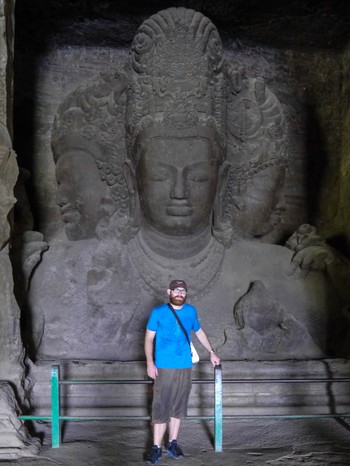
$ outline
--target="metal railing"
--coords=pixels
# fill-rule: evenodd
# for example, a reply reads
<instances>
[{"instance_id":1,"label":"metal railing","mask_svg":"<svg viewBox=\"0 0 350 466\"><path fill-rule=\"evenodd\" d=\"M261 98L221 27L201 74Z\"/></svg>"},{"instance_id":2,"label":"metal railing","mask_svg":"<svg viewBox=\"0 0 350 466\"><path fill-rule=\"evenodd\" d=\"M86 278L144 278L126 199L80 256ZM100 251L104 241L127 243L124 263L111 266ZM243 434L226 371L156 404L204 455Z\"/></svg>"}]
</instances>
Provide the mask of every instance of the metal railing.
<instances>
[{"instance_id":1,"label":"metal railing","mask_svg":"<svg viewBox=\"0 0 350 466\"><path fill-rule=\"evenodd\" d=\"M252 418L257 419L301 419L334 418L345 418L350 417L350 413L303 414L273 414L269 415L257 414L242 414L227 415L223 416L223 384L259 384L263 383L294 384L323 383L350 383L350 377L327 378L325 377L303 378L272 378L268 379L256 378L250 378L222 379L222 367L219 365L214 368L214 379L201 379L192 381L193 384L214 384L214 414L211 416L194 416L186 418L189 420L214 420L214 442L215 452L222 452L223 426L223 420ZM141 384L153 384L153 380L123 380L60 380L60 375L59 366L56 365L51 367L51 415L44 416L24 415L18 416L21 421L51 421L52 448L58 448L61 443L61 421L86 421L97 420L102 421L122 419L127 420L135 419L142 420L151 420L150 416L67 416L61 415L60 385L126 384L124 385Z\"/></svg>"},{"instance_id":2,"label":"metal railing","mask_svg":"<svg viewBox=\"0 0 350 466\"><path fill-rule=\"evenodd\" d=\"M26 415L18 416L21 421L51 421L51 444L53 448L58 448L61 443L61 421L93 421L121 420L129 420L133 419L144 420L151 420L150 416L65 416L61 415L60 385L72 385L119 384L129 385L140 384L153 384L153 380L139 380L127 379L115 380L111 379L101 380L60 380L60 370L58 365L51 367L51 415L42 416ZM214 412L213 416L196 416L188 417L189 420L214 420L215 452L222 452L222 370L221 365L215 367L214 374L214 379L208 379L192 380L192 384L214 384Z\"/></svg>"}]
</instances>

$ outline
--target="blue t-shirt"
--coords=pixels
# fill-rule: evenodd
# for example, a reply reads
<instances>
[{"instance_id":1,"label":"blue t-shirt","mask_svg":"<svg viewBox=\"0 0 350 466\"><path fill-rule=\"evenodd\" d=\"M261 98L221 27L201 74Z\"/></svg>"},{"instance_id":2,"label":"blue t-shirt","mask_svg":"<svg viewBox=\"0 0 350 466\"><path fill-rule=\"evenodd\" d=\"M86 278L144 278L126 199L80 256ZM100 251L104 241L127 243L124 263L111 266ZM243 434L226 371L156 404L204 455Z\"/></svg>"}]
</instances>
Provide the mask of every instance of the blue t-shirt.
<instances>
[{"instance_id":1,"label":"blue t-shirt","mask_svg":"<svg viewBox=\"0 0 350 466\"><path fill-rule=\"evenodd\" d=\"M192 367L192 362L190 348L185 335L168 305L163 304L153 309L147 324L147 329L156 332L155 351L155 364L157 368L170 369L183 369ZM198 320L196 308L194 306L185 303L181 309L175 309L178 316L187 332L190 342L191 340L190 335L192 330L196 333L201 327Z\"/></svg>"}]
</instances>

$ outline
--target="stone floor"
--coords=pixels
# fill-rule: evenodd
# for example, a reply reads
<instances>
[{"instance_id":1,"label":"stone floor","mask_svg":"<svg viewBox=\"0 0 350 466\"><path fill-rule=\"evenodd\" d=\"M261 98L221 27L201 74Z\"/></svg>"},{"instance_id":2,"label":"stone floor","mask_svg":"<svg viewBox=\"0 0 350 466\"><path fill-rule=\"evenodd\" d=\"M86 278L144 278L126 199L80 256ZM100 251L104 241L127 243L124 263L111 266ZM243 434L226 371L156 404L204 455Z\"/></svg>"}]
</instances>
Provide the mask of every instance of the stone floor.
<instances>
[{"instance_id":1,"label":"stone floor","mask_svg":"<svg viewBox=\"0 0 350 466\"><path fill-rule=\"evenodd\" d=\"M350 422L331 419L319 420L287 420L281 421L265 420L242 420L236 421L224 420L223 429L223 452L214 452L213 421L184 421L179 440L186 456L179 462L183 466L198 466L202 465L221 466L299 465L316 466L350 465ZM38 466L60 465L67 466L99 466L136 465L143 464L144 454L151 442L151 430L149 422L131 420L127 421L100 421L70 422L63 426L63 442L59 448L52 449L50 445L50 430L46 423L37 423L36 430L43 440L43 446L38 457L31 458L23 458L19 460L0 460L1 466L9 465ZM160 465L171 465L175 461L164 453Z\"/></svg>"}]
</instances>

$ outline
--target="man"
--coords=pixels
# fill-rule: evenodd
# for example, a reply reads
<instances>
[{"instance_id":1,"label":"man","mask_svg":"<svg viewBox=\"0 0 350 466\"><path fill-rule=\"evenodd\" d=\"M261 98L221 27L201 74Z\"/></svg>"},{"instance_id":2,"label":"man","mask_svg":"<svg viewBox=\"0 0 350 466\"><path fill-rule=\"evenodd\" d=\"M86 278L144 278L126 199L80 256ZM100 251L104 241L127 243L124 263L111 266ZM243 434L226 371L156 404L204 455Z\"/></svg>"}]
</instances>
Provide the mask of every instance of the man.
<instances>
[{"instance_id":1,"label":"man","mask_svg":"<svg viewBox=\"0 0 350 466\"><path fill-rule=\"evenodd\" d=\"M202 329L198 320L196 308L191 305L185 303L187 294L187 286L184 280L172 280L167 291L172 306L179 318L188 335L188 340L169 306L164 304L154 308L148 321L145 339L145 351L147 363L147 372L149 377L155 380L154 387L154 395L152 409L152 418L154 426L153 435L153 445L146 459L147 464L156 464L162 458L162 450L161 446L168 422L169 424L169 439L166 449L169 455L176 459L184 456L177 443L177 439L181 421L186 417L188 401L191 388L191 379L192 361L189 343L191 330L195 332L201 344L209 351L211 362L214 366L220 364L220 359L215 353L206 334ZM155 336L156 343L154 348Z\"/></svg>"}]
</instances>

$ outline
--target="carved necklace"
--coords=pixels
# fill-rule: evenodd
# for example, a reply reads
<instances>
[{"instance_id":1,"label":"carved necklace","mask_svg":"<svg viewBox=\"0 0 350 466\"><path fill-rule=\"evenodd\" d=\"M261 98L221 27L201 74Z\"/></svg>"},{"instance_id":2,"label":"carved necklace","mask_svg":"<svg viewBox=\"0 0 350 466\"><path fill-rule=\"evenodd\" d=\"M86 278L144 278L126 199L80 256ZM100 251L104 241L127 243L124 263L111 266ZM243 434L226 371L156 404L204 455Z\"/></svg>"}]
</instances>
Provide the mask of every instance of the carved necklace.
<instances>
[{"instance_id":1,"label":"carved necklace","mask_svg":"<svg viewBox=\"0 0 350 466\"><path fill-rule=\"evenodd\" d=\"M143 287L153 295L159 298L164 295L164 291L168 286L170 281L175 278L183 278L189 285L191 292L191 303L196 301L196 296L200 293L201 297L210 290L219 277L224 257L225 248L212 237L204 248L198 253L188 258L175 259L162 256L151 250L142 237L142 233L138 233L139 234L129 242L127 247L130 259L137 275Z\"/></svg>"}]
</instances>

